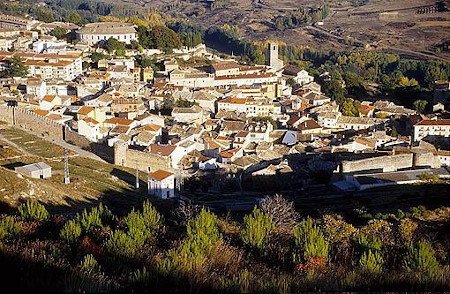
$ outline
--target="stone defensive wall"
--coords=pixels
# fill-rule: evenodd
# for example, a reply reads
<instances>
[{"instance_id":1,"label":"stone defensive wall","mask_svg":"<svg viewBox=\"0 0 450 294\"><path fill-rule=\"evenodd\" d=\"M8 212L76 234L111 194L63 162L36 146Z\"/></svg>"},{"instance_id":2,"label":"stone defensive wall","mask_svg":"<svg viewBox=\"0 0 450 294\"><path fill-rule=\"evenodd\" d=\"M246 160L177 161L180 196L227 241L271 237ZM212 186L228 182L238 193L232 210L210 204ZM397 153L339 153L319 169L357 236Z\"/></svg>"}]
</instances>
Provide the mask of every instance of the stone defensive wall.
<instances>
[{"instance_id":1,"label":"stone defensive wall","mask_svg":"<svg viewBox=\"0 0 450 294\"><path fill-rule=\"evenodd\" d=\"M343 161L341 164L341 173L352 173L361 171L365 171L376 170L385 172L394 171L400 169L411 168L413 165L413 154L412 153L406 154L384 156L352 161Z\"/></svg>"},{"instance_id":2,"label":"stone defensive wall","mask_svg":"<svg viewBox=\"0 0 450 294\"><path fill-rule=\"evenodd\" d=\"M114 164L135 169L136 167L140 170L144 172L155 171L159 169L163 169L169 171L173 171L169 158L143 151L128 148L128 144L121 142L117 142L114 146Z\"/></svg>"},{"instance_id":3,"label":"stone defensive wall","mask_svg":"<svg viewBox=\"0 0 450 294\"><path fill-rule=\"evenodd\" d=\"M22 108L9 106L0 106L0 120L4 121L11 125L30 131L45 138L49 138L54 141L63 141L94 153L101 157L105 160L111 162L113 161L113 149L104 144L99 144L91 142L86 138L64 125L51 120L45 117L38 115L31 111Z\"/></svg>"},{"instance_id":4,"label":"stone defensive wall","mask_svg":"<svg viewBox=\"0 0 450 294\"><path fill-rule=\"evenodd\" d=\"M16 107L6 106L0 106L0 119L5 121L9 124L28 130L37 134L45 138L49 138L53 140L63 140L64 136L64 126L61 124L49 119L45 117L40 116L31 111Z\"/></svg>"},{"instance_id":5,"label":"stone defensive wall","mask_svg":"<svg viewBox=\"0 0 450 294\"><path fill-rule=\"evenodd\" d=\"M410 153L399 154L393 155L376 157L351 161L342 161L340 168L340 172L345 173L351 173L371 171L378 171L389 172L416 167L423 167L438 168L442 165L439 160L432 152L428 152L411 150Z\"/></svg>"}]
</instances>

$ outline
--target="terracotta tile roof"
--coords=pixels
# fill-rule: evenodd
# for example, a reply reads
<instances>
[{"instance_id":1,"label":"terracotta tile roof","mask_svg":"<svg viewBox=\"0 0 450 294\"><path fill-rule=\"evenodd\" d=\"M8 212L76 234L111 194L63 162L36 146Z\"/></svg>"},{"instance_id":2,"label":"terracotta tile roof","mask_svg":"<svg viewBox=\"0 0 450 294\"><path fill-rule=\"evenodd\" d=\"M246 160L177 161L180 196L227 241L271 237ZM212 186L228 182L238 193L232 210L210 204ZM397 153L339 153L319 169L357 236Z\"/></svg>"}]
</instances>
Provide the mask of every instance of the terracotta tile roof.
<instances>
[{"instance_id":1,"label":"terracotta tile roof","mask_svg":"<svg viewBox=\"0 0 450 294\"><path fill-rule=\"evenodd\" d=\"M78 114L82 115L86 115L93 111L95 109L92 107L87 106L83 106L78 110Z\"/></svg>"},{"instance_id":2,"label":"terracotta tile roof","mask_svg":"<svg viewBox=\"0 0 450 294\"><path fill-rule=\"evenodd\" d=\"M56 98L56 95L45 95L42 100L42 101L51 102Z\"/></svg>"},{"instance_id":3,"label":"terracotta tile roof","mask_svg":"<svg viewBox=\"0 0 450 294\"><path fill-rule=\"evenodd\" d=\"M370 111L374 110L375 108L375 106L361 104L359 108L360 113L365 114L363 115L368 115Z\"/></svg>"},{"instance_id":4,"label":"terracotta tile roof","mask_svg":"<svg viewBox=\"0 0 450 294\"><path fill-rule=\"evenodd\" d=\"M106 120L105 123L119 125L127 126L131 125L133 121L125 118L114 117Z\"/></svg>"},{"instance_id":5,"label":"terracotta tile roof","mask_svg":"<svg viewBox=\"0 0 450 294\"><path fill-rule=\"evenodd\" d=\"M176 148L176 146L172 145L155 144L151 144L149 149L151 153L157 154L163 156L167 156L171 155Z\"/></svg>"},{"instance_id":6,"label":"terracotta tile roof","mask_svg":"<svg viewBox=\"0 0 450 294\"><path fill-rule=\"evenodd\" d=\"M443 119L441 120L423 120L416 124L417 125L423 125L436 126L443 125L450 126L450 119Z\"/></svg>"},{"instance_id":7,"label":"terracotta tile roof","mask_svg":"<svg viewBox=\"0 0 450 294\"><path fill-rule=\"evenodd\" d=\"M316 122L317 121L312 120L307 120L303 122L298 126L298 130L307 130L318 129L322 127Z\"/></svg>"},{"instance_id":8,"label":"terracotta tile roof","mask_svg":"<svg viewBox=\"0 0 450 294\"><path fill-rule=\"evenodd\" d=\"M215 71L231 69L239 68L239 64L233 61L224 61L222 62L218 62L213 64L212 67Z\"/></svg>"},{"instance_id":9,"label":"terracotta tile roof","mask_svg":"<svg viewBox=\"0 0 450 294\"><path fill-rule=\"evenodd\" d=\"M148 125L142 126L142 127L138 129L140 130L154 132L158 132L161 128L161 126L154 124L150 124Z\"/></svg>"},{"instance_id":10,"label":"terracotta tile roof","mask_svg":"<svg viewBox=\"0 0 450 294\"><path fill-rule=\"evenodd\" d=\"M47 115L47 119L48 118L52 120L56 120L54 121L59 120L63 117L61 115L57 114L51 114Z\"/></svg>"},{"instance_id":11,"label":"terracotta tile roof","mask_svg":"<svg viewBox=\"0 0 450 294\"><path fill-rule=\"evenodd\" d=\"M157 170L157 171L150 173L149 174L150 177L159 181L161 181L175 174L172 173L164 170Z\"/></svg>"},{"instance_id":12,"label":"terracotta tile roof","mask_svg":"<svg viewBox=\"0 0 450 294\"><path fill-rule=\"evenodd\" d=\"M85 117L87 118L81 119L87 123L98 124L100 123L95 120L89 117Z\"/></svg>"},{"instance_id":13,"label":"terracotta tile roof","mask_svg":"<svg viewBox=\"0 0 450 294\"><path fill-rule=\"evenodd\" d=\"M40 116L44 116L48 115L49 111L46 110L36 109L34 110L33 111L33 112Z\"/></svg>"}]
</instances>

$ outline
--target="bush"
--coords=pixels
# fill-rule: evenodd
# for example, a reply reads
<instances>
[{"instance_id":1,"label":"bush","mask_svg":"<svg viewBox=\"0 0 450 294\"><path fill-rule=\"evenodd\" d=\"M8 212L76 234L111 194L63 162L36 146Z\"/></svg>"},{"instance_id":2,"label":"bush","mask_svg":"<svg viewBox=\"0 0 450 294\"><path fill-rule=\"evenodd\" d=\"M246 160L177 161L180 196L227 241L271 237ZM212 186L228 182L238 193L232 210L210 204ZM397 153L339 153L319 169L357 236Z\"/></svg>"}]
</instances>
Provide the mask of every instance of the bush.
<instances>
[{"instance_id":1,"label":"bush","mask_svg":"<svg viewBox=\"0 0 450 294\"><path fill-rule=\"evenodd\" d=\"M134 239L129 235L122 231L116 229L112 234L106 243L106 248L108 252L112 254L117 256L121 256L131 258L129 257L134 257L137 251L142 244L138 244L135 239Z\"/></svg>"},{"instance_id":2,"label":"bush","mask_svg":"<svg viewBox=\"0 0 450 294\"><path fill-rule=\"evenodd\" d=\"M371 250L376 251L381 250L382 242L379 238L373 235L366 236L368 235L364 234L359 234L357 237L356 241L360 247L364 250Z\"/></svg>"},{"instance_id":3,"label":"bush","mask_svg":"<svg viewBox=\"0 0 450 294\"><path fill-rule=\"evenodd\" d=\"M100 267L97 261L94 257L93 255L89 254L85 256L84 257L80 264L82 271L88 274L95 273L93 272L99 271Z\"/></svg>"},{"instance_id":4,"label":"bush","mask_svg":"<svg viewBox=\"0 0 450 294\"><path fill-rule=\"evenodd\" d=\"M69 243L73 243L81 236L82 230L81 226L80 225L77 221L73 220L69 220L69 221L65 223L64 227L61 229L60 234L61 239L62 239Z\"/></svg>"},{"instance_id":5,"label":"bush","mask_svg":"<svg viewBox=\"0 0 450 294\"><path fill-rule=\"evenodd\" d=\"M100 210L96 208L94 208L89 212L85 209L80 216L80 214L77 215L76 220L81 226L82 230L87 232L91 230L96 227L101 227L102 225L102 221L100 215Z\"/></svg>"},{"instance_id":6,"label":"bush","mask_svg":"<svg viewBox=\"0 0 450 294\"><path fill-rule=\"evenodd\" d=\"M283 230L291 231L294 226L296 221L298 218L298 214L295 209L293 202L288 201L280 195L277 194L273 197L265 197L260 205L262 211L271 217L274 224L275 228Z\"/></svg>"},{"instance_id":7,"label":"bush","mask_svg":"<svg viewBox=\"0 0 450 294\"><path fill-rule=\"evenodd\" d=\"M294 228L293 232L295 239L295 243L297 247L301 250L301 254L304 260L307 260L311 258L318 257L324 258L325 260L328 258L329 248L329 243L325 239L323 234L319 228L315 225L312 219L308 217L307 219L302 221L298 226ZM294 255L294 261L299 261L298 255Z\"/></svg>"},{"instance_id":8,"label":"bush","mask_svg":"<svg viewBox=\"0 0 450 294\"><path fill-rule=\"evenodd\" d=\"M420 241L416 246L409 245L408 253L405 259L405 265L406 269L412 271L416 271L426 275L429 277L434 277L438 275L441 271L440 266L435 256L435 251L429 243L424 241Z\"/></svg>"},{"instance_id":9,"label":"bush","mask_svg":"<svg viewBox=\"0 0 450 294\"><path fill-rule=\"evenodd\" d=\"M256 208L255 207L252 213L253 214L245 216L244 221L244 227L241 233L241 237L244 243L250 246L259 250L262 250L265 246L268 237L274 228L274 225L271 217L267 214Z\"/></svg>"},{"instance_id":10,"label":"bush","mask_svg":"<svg viewBox=\"0 0 450 294\"><path fill-rule=\"evenodd\" d=\"M160 228L161 225L163 220L162 217L158 211L153 207L149 201L145 201L143 205L143 212L142 212L146 227L152 230L156 230Z\"/></svg>"},{"instance_id":11,"label":"bush","mask_svg":"<svg viewBox=\"0 0 450 294\"><path fill-rule=\"evenodd\" d=\"M47 219L48 219L49 215L48 211L46 209L43 205L39 203L35 200L30 200L22 204L18 207L18 211L20 216L23 220L36 221L43 221Z\"/></svg>"},{"instance_id":12,"label":"bush","mask_svg":"<svg viewBox=\"0 0 450 294\"><path fill-rule=\"evenodd\" d=\"M369 249L367 252L364 252L360 259L360 264L363 270L364 270L372 274L379 274L382 272L383 260L382 256L381 255L378 251L373 251Z\"/></svg>"},{"instance_id":13,"label":"bush","mask_svg":"<svg viewBox=\"0 0 450 294\"><path fill-rule=\"evenodd\" d=\"M11 216L7 216L0 220L0 240L12 238L18 234L19 234L21 228L19 224L15 218Z\"/></svg>"}]
</instances>

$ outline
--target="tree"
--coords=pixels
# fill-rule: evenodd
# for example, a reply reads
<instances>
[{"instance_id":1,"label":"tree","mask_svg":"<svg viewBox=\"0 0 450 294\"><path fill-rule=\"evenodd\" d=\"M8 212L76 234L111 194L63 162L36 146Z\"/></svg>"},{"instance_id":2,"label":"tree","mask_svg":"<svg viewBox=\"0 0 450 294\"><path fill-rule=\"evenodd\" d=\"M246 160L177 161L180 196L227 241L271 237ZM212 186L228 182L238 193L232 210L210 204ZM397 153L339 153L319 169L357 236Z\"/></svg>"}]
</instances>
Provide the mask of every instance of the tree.
<instances>
[{"instance_id":1,"label":"tree","mask_svg":"<svg viewBox=\"0 0 450 294\"><path fill-rule=\"evenodd\" d=\"M145 48L154 48L162 50L166 52L170 52L173 48L181 48L183 44L179 35L174 31L164 26L156 26L150 29L146 29L145 27L138 27L139 43Z\"/></svg>"},{"instance_id":2,"label":"tree","mask_svg":"<svg viewBox=\"0 0 450 294\"><path fill-rule=\"evenodd\" d=\"M68 22L80 25L83 21L80 15L77 11L70 11L70 12L65 19L66 22Z\"/></svg>"},{"instance_id":3,"label":"tree","mask_svg":"<svg viewBox=\"0 0 450 294\"><path fill-rule=\"evenodd\" d=\"M288 231L291 231L295 223L298 218L298 214L295 210L293 202L288 201L283 197L278 194L273 197L268 196L264 198L260 204L261 211L265 213L271 217L275 228Z\"/></svg>"},{"instance_id":4,"label":"tree","mask_svg":"<svg viewBox=\"0 0 450 294\"><path fill-rule=\"evenodd\" d=\"M405 259L405 265L406 269L412 271L416 271L426 275L429 277L434 277L441 272L440 266L435 256L435 252L430 243L424 241L420 241L416 246L410 245L408 249L408 253Z\"/></svg>"},{"instance_id":5,"label":"tree","mask_svg":"<svg viewBox=\"0 0 450 294\"><path fill-rule=\"evenodd\" d=\"M28 68L23 64L19 57L15 56L14 56L9 63L9 67L1 72L0 73L0 78L25 77L28 73Z\"/></svg>"},{"instance_id":6,"label":"tree","mask_svg":"<svg viewBox=\"0 0 450 294\"><path fill-rule=\"evenodd\" d=\"M424 100L416 100L415 102L414 100L413 106L416 111L423 114L424 113L425 113L427 105L428 105L428 101Z\"/></svg>"},{"instance_id":7,"label":"tree","mask_svg":"<svg viewBox=\"0 0 450 294\"><path fill-rule=\"evenodd\" d=\"M244 227L241 232L241 237L244 243L254 248L259 250L263 250L266 244L268 237L273 230L274 226L271 216L263 212L255 207L251 215L246 215L244 218Z\"/></svg>"},{"instance_id":8,"label":"tree","mask_svg":"<svg viewBox=\"0 0 450 294\"><path fill-rule=\"evenodd\" d=\"M108 39L105 44L104 47L109 53L113 53L119 51L119 53L124 53L126 47L124 43L119 41L116 39L111 37L111 38Z\"/></svg>"},{"instance_id":9,"label":"tree","mask_svg":"<svg viewBox=\"0 0 450 294\"><path fill-rule=\"evenodd\" d=\"M304 260L308 260L312 258L318 257L322 258L326 260L328 257L329 248L329 244L326 240L321 230L315 225L313 220L308 217L307 219L302 221L298 226L294 228L293 232L296 246L300 250L300 254L294 254L294 261Z\"/></svg>"},{"instance_id":10,"label":"tree","mask_svg":"<svg viewBox=\"0 0 450 294\"><path fill-rule=\"evenodd\" d=\"M35 200L30 200L25 203L21 204L18 208L18 210L20 217L24 220L39 221L43 221L49 218L49 214L45 207L41 204Z\"/></svg>"},{"instance_id":11,"label":"tree","mask_svg":"<svg viewBox=\"0 0 450 294\"><path fill-rule=\"evenodd\" d=\"M107 58L107 55L97 52L93 52L90 57L92 61L92 62L97 63L101 60Z\"/></svg>"},{"instance_id":12,"label":"tree","mask_svg":"<svg viewBox=\"0 0 450 294\"><path fill-rule=\"evenodd\" d=\"M58 39L64 39L66 36L68 31L65 29L60 27L57 27L52 30L49 34L57 38Z\"/></svg>"}]
</instances>

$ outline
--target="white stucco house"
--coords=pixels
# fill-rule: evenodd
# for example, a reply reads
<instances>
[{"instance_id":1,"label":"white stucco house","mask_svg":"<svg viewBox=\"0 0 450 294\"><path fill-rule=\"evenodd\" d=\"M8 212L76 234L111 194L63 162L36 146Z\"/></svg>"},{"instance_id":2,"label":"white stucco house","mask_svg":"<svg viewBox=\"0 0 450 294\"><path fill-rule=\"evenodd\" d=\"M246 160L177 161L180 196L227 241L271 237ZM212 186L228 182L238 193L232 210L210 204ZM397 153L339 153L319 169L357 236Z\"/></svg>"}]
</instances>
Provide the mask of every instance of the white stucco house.
<instances>
[{"instance_id":1,"label":"white stucco house","mask_svg":"<svg viewBox=\"0 0 450 294\"><path fill-rule=\"evenodd\" d=\"M163 170L157 170L157 171L149 173L148 180L148 194L151 195L156 196L162 199L169 199L175 197L175 177L173 173Z\"/></svg>"}]
</instances>

